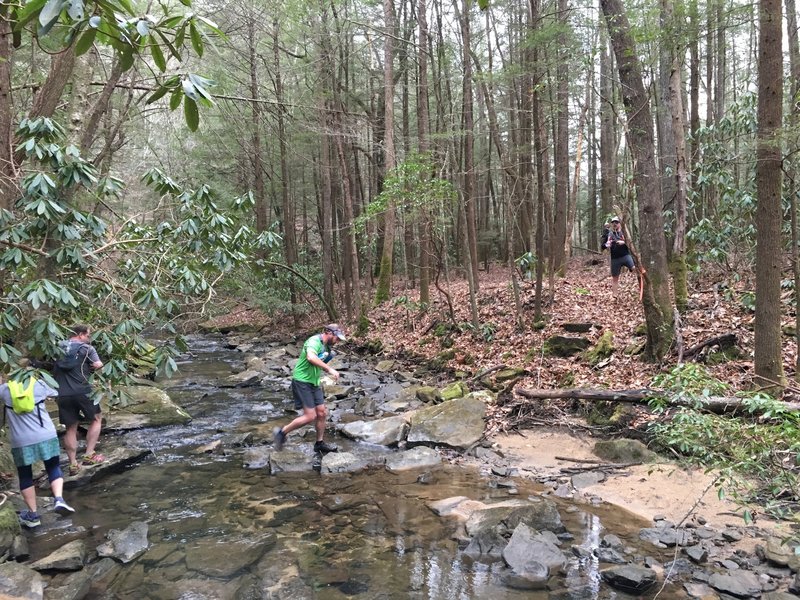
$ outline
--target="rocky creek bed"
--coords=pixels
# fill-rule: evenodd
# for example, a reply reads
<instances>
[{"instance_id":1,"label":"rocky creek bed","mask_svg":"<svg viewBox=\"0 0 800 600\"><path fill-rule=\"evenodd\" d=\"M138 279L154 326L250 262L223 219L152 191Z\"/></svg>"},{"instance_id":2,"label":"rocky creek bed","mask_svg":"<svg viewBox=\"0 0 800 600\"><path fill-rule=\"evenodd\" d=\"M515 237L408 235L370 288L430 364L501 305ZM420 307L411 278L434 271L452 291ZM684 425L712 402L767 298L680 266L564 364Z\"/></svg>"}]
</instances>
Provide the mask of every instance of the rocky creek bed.
<instances>
[{"instance_id":1,"label":"rocky creek bed","mask_svg":"<svg viewBox=\"0 0 800 600\"><path fill-rule=\"evenodd\" d=\"M531 598L696 597L790 599L800 592L799 565L794 543L754 526L722 524L696 517L679 524L660 517L651 523L578 492L588 484L579 477L525 470L484 436L484 414L494 395L485 390L471 391L463 382L443 385L428 373L407 371L398 363L339 356L337 369L345 374L339 385L325 386L331 412L330 433L341 450L323 457L312 453L313 431L295 432L281 453L271 448L271 427L293 418L287 378L300 346L296 341L271 342L222 336L195 339L176 380L130 390L133 400L125 410L108 412L102 448L110 460L66 479L67 497L79 511L69 520L54 515L45 491L39 492L43 526L20 533L14 513L22 504L10 486L0 511L0 594L10 598Z\"/></svg>"}]
</instances>

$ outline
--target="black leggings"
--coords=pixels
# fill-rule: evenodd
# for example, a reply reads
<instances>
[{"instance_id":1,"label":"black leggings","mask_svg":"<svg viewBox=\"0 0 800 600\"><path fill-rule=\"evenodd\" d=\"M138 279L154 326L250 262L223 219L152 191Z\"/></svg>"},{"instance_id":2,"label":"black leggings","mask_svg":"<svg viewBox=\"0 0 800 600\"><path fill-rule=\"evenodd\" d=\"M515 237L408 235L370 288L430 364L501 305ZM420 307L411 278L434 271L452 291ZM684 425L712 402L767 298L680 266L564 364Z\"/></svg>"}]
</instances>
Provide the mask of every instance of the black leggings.
<instances>
[{"instance_id":1,"label":"black leggings","mask_svg":"<svg viewBox=\"0 0 800 600\"><path fill-rule=\"evenodd\" d=\"M43 461L47 472L48 478L51 483L56 480L63 477L59 462L59 456L55 456ZM33 482L32 465L27 465L18 467L17 467L20 489L23 490L33 486Z\"/></svg>"}]
</instances>

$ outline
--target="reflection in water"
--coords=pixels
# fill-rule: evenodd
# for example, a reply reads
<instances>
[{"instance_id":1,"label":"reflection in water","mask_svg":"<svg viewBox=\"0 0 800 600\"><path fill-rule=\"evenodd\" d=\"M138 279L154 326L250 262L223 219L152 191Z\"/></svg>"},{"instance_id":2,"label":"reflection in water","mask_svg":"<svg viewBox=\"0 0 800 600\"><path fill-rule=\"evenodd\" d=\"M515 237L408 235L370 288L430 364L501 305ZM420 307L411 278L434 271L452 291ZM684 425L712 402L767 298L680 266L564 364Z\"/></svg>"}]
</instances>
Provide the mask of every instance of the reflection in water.
<instances>
[{"instance_id":1,"label":"reflection in water","mask_svg":"<svg viewBox=\"0 0 800 600\"><path fill-rule=\"evenodd\" d=\"M87 597L131 599L220 598L419 599L616 598L625 596L601 587L597 558L572 559L556 594L509 589L501 583L502 562L476 562L461 555L458 540L464 536L455 521L440 518L427 508L426 502L459 495L489 503L509 498L506 491L492 486L475 472L446 465L432 473L428 483L417 482L417 473L391 474L379 469L356 475L285 474L271 477L267 472L244 470L240 453L224 443L226 455L193 455L193 449L215 440L254 431L260 443L271 429L268 420L285 418L291 399L283 381L267 391L262 388L219 388L218 381L240 366L241 355L199 339L193 346L193 355L182 363L180 377L168 383L168 392L195 417L190 425L126 434L125 443L154 450L146 463L76 491L74 524L90 531L87 545L93 549L110 529L122 529L135 519L148 522L151 547L145 555L96 582ZM588 513L583 506L578 511L561 510L564 523L582 547L598 548L604 523L629 544L636 545L637 524L628 514ZM41 535L32 539L32 554L37 559L65 541L58 535ZM520 497L539 494L543 489L523 479L517 485ZM300 448L309 444L296 435L290 442ZM336 440L347 449L353 442ZM571 556L568 541L561 547ZM660 597L670 599L669 588Z\"/></svg>"}]
</instances>

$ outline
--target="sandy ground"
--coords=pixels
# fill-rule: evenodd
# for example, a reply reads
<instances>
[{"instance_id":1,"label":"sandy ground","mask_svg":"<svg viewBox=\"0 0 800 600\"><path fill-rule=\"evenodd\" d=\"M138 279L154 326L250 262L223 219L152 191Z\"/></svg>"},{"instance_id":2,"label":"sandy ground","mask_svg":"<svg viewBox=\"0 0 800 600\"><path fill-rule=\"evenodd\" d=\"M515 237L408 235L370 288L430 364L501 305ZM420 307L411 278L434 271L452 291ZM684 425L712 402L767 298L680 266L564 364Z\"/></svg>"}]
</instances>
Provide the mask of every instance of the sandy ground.
<instances>
[{"instance_id":1,"label":"sandy ground","mask_svg":"<svg viewBox=\"0 0 800 600\"><path fill-rule=\"evenodd\" d=\"M704 517L709 526L719 529L729 525L745 526L741 507L730 501L719 499L714 474L698 470L687 471L669 463L651 465L639 465L611 471L605 481L579 490L586 498L595 497L626 509L647 519L661 516L675 523ZM496 449L509 459L509 464L538 475L561 476L566 480L570 476L561 472L561 468L587 465L569 459L604 462L591 452L595 441L592 437L579 437L565 431L538 429L523 431L524 436L516 434L499 435L492 439ZM777 524L759 517L756 512L756 524L759 528L774 531L782 528Z\"/></svg>"}]
</instances>

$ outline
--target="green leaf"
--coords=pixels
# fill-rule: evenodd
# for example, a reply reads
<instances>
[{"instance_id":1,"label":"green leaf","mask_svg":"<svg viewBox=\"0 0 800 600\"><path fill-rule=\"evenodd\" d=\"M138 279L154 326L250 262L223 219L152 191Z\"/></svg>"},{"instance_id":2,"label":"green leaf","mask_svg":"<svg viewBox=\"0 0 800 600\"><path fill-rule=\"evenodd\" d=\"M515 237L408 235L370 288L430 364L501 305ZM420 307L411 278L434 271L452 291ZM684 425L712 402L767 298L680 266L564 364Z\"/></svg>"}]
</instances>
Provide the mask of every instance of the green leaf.
<instances>
[{"instance_id":1,"label":"green leaf","mask_svg":"<svg viewBox=\"0 0 800 600\"><path fill-rule=\"evenodd\" d=\"M134 60L133 51L130 46L124 46L122 50L119 52L119 56L120 66L123 72L128 70L134 65Z\"/></svg>"},{"instance_id":2,"label":"green leaf","mask_svg":"<svg viewBox=\"0 0 800 600\"><path fill-rule=\"evenodd\" d=\"M752 514L750 510L746 509L743 516L745 524L749 525L754 522L754 520Z\"/></svg>"},{"instance_id":3,"label":"green leaf","mask_svg":"<svg viewBox=\"0 0 800 600\"><path fill-rule=\"evenodd\" d=\"M180 0L181 4L182 4L185 6L190 7L191 5L191 0Z\"/></svg>"},{"instance_id":4,"label":"green leaf","mask_svg":"<svg viewBox=\"0 0 800 600\"><path fill-rule=\"evenodd\" d=\"M195 101L188 97L186 97L184 101L184 112L185 120L190 131L197 131L199 124L199 115L197 105Z\"/></svg>"},{"instance_id":5,"label":"green leaf","mask_svg":"<svg viewBox=\"0 0 800 600\"><path fill-rule=\"evenodd\" d=\"M155 39L156 38L151 37L150 42L150 51L153 58L154 62L160 71L163 72L166 70L166 61L164 55Z\"/></svg>"},{"instance_id":6,"label":"green leaf","mask_svg":"<svg viewBox=\"0 0 800 600\"><path fill-rule=\"evenodd\" d=\"M190 28L190 34L192 46L199 57L203 56L204 49L201 35L194 22L190 22L189 26Z\"/></svg>"},{"instance_id":7,"label":"green leaf","mask_svg":"<svg viewBox=\"0 0 800 600\"><path fill-rule=\"evenodd\" d=\"M183 97L182 89L179 87L174 89L170 98L170 104L169 102L170 110L174 111L180 104L184 96Z\"/></svg>"},{"instance_id":8,"label":"green leaf","mask_svg":"<svg viewBox=\"0 0 800 600\"><path fill-rule=\"evenodd\" d=\"M181 61L181 56L175 47L160 30L156 29L156 33L172 55L175 58L179 61Z\"/></svg>"},{"instance_id":9,"label":"green leaf","mask_svg":"<svg viewBox=\"0 0 800 600\"><path fill-rule=\"evenodd\" d=\"M160 99L167 94L171 89L165 85L161 85L146 101L145 104L148 105L153 103Z\"/></svg>"},{"instance_id":10,"label":"green leaf","mask_svg":"<svg viewBox=\"0 0 800 600\"><path fill-rule=\"evenodd\" d=\"M75 48L75 52L76 56L80 56L84 54L92 47L98 30L90 27L81 36L76 43Z\"/></svg>"},{"instance_id":11,"label":"green leaf","mask_svg":"<svg viewBox=\"0 0 800 600\"><path fill-rule=\"evenodd\" d=\"M488 9L489 5L489 0L478 0L478 5L481 11L485 11Z\"/></svg>"}]
</instances>

